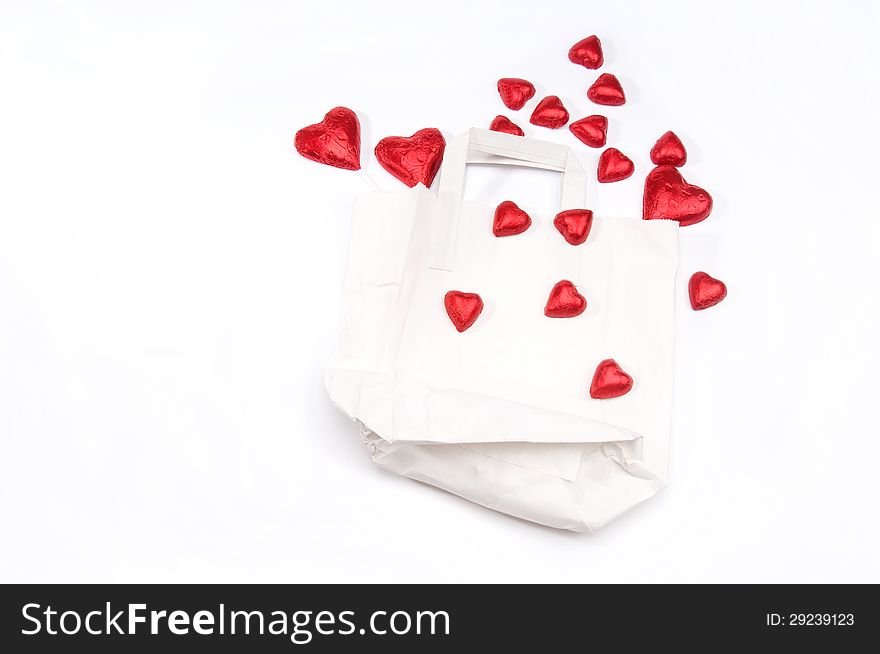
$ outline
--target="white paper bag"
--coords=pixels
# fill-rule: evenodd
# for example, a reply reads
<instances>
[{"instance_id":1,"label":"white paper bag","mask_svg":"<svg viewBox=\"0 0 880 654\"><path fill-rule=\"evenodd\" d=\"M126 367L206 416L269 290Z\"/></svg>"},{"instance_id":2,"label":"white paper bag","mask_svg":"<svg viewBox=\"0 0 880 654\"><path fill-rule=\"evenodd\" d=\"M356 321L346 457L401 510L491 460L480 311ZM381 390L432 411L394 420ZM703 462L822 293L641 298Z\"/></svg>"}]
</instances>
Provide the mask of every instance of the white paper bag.
<instances>
[{"instance_id":1,"label":"white paper bag","mask_svg":"<svg viewBox=\"0 0 880 654\"><path fill-rule=\"evenodd\" d=\"M447 147L436 193L420 185L401 192L363 194L356 199L343 297L344 315L339 349L326 370L326 384L332 401L359 424L375 462L388 470L444 489L495 510L558 528L591 532L665 486L673 372L674 282L677 264L678 222L595 217L588 241L576 247L566 242L552 224L553 216L532 216L533 225L521 235L499 238L492 233L493 207L462 200L466 164L487 163L537 167L562 172L561 209L584 208L586 173L567 146L473 128ZM587 389L598 362L613 357L635 380L633 389L621 398L591 400ZM542 309L555 282L569 279L588 300L587 311L574 318L545 318ZM446 315L443 299L448 290L479 293L486 305L477 322L459 334Z\"/></svg>"}]
</instances>

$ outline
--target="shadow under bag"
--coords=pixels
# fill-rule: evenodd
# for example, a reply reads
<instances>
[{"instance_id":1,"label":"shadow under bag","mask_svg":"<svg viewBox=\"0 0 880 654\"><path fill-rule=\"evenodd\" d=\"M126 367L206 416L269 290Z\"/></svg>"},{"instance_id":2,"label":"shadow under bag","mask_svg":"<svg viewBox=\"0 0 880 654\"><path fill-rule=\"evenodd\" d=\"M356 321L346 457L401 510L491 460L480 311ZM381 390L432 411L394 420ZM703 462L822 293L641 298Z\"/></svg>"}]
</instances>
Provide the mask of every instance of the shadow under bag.
<instances>
[{"instance_id":1,"label":"shadow under bag","mask_svg":"<svg viewBox=\"0 0 880 654\"><path fill-rule=\"evenodd\" d=\"M448 145L436 193L421 185L399 192L362 194L356 198L345 282L340 344L326 371L326 385L333 403L357 422L375 461L380 467L446 490L497 511L553 527L590 532L661 490L665 486L673 378L674 296L679 224L674 221L596 218L586 243L570 246L553 226L553 216L533 216L533 225L520 235L498 239L492 232L494 207L462 200L466 164L486 163L526 166L562 172L561 209L584 208L585 172L568 146L473 128ZM619 398L599 400L589 397L590 380L599 361L613 357L634 379L633 390ZM550 319L542 312L552 286L569 279L587 299L587 311L573 318ZM450 290L479 293L485 306L474 325L460 334L445 313L444 296Z\"/></svg>"}]
</instances>

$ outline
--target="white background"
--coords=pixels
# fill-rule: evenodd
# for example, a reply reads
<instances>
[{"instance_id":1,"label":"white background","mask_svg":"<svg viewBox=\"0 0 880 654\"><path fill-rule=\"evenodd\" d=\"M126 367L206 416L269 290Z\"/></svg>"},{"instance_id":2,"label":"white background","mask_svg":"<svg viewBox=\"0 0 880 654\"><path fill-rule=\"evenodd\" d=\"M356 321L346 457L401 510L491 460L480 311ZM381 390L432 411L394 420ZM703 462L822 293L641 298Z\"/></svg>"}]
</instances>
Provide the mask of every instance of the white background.
<instances>
[{"instance_id":1,"label":"white background","mask_svg":"<svg viewBox=\"0 0 880 654\"><path fill-rule=\"evenodd\" d=\"M880 93L877 4L864 2L738 2L723 9L708 2L323 2L2 2L0 17L0 581L880 581L878 345L878 176ZM334 344L352 194L368 187L358 174L320 166L295 154L292 134L338 104L353 107L362 119L365 169L381 188L402 188L370 154L378 138L435 125L449 137L504 112L533 136L567 143L593 171L598 155L569 134L528 125L533 100L520 112L505 111L494 88L499 76L526 76L542 94L558 93L576 118L599 111L611 119L609 142L634 158L637 174L620 184L590 184L588 205L598 213L638 217L649 148L667 128L680 134L690 154L684 176L712 192L717 207L707 222L682 230L675 410L669 489L592 537L562 533L512 519L374 468L353 425L329 404L321 370ZM620 109L590 105L584 92L597 74L567 62L568 46L594 32L603 39L607 71L619 75L629 99ZM701 268L729 283L728 300L697 314L686 305L686 277ZM504 199L495 170L469 172L468 194ZM556 178L531 173L534 206L551 211Z\"/></svg>"}]
</instances>

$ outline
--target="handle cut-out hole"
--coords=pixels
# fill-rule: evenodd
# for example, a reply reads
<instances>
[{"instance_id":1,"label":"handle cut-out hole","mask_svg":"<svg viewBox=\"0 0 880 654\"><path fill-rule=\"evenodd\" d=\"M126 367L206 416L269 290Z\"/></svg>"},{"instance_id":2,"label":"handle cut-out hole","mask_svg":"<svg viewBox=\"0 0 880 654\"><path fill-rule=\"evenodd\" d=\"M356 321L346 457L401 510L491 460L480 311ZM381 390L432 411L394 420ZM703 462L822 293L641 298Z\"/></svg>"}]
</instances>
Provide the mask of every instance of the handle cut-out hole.
<instances>
[{"instance_id":1,"label":"handle cut-out hole","mask_svg":"<svg viewBox=\"0 0 880 654\"><path fill-rule=\"evenodd\" d=\"M560 172L512 165L470 164L465 169L464 199L490 206L496 206L506 200L511 200L527 211L536 212L543 216L553 216L560 210L562 177Z\"/></svg>"}]
</instances>

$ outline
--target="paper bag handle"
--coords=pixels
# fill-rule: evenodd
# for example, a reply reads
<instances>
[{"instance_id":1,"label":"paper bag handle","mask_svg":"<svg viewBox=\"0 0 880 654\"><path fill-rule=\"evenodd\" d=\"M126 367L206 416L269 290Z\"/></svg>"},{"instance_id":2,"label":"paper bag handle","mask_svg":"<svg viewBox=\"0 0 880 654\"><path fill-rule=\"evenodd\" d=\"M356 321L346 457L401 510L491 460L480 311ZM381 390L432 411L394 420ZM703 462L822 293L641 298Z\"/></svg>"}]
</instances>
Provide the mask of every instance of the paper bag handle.
<instances>
[{"instance_id":1,"label":"paper bag handle","mask_svg":"<svg viewBox=\"0 0 880 654\"><path fill-rule=\"evenodd\" d=\"M471 128L449 144L445 150L443 166L440 173L438 198L433 216L429 267L448 271L453 269L457 243L459 216L467 163L515 165L562 172L560 209L583 208L586 194L586 174L573 152L568 146L477 128Z\"/></svg>"}]
</instances>

